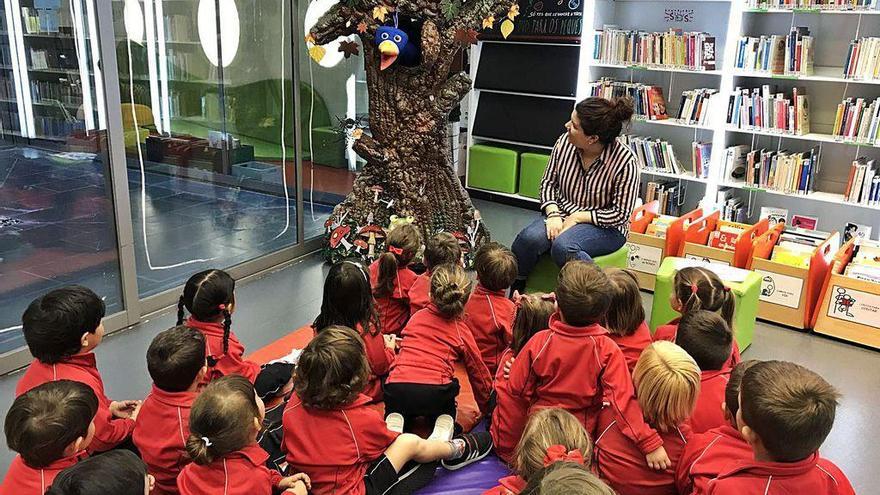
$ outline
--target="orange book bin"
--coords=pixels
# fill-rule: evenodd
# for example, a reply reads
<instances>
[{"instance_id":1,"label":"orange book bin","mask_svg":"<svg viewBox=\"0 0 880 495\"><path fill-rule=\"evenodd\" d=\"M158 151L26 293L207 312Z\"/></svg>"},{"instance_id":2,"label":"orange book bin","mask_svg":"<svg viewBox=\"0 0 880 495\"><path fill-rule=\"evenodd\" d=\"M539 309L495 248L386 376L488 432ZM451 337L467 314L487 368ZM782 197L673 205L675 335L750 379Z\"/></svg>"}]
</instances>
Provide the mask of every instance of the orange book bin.
<instances>
[{"instance_id":1,"label":"orange book bin","mask_svg":"<svg viewBox=\"0 0 880 495\"><path fill-rule=\"evenodd\" d=\"M738 237L733 251L712 247L708 245L710 234L717 229L720 221L720 211L715 211L695 221L686 229L681 257L723 264L739 268L746 268L750 259L754 240L769 229L769 219L763 219L743 231Z\"/></svg>"},{"instance_id":2,"label":"orange book bin","mask_svg":"<svg viewBox=\"0 0 880 495\"><path fill-rule=\"evenodd\" d=\"M653 291L655 286L656 274L664 258L668 256L677 256L681 249L684 238L685 226L696 219L702 217L702 209L697 209L677 218L668 226L665 238L645 234L648 227L658 215L659 201L652 201L635 209L631 217L628 239L629 254L628 267L636 276L641 289Z\"/></svg>"}]
</instances>

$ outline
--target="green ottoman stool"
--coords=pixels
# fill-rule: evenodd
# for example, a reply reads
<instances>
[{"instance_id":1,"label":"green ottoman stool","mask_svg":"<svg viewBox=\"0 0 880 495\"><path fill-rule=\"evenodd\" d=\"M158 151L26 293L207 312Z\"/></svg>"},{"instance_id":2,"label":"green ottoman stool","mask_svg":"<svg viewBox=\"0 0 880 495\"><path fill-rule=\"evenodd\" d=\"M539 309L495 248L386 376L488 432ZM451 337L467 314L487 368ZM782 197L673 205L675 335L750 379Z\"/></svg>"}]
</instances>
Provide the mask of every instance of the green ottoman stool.
<instances>
[{"instance_id":1,"label":"green ottoman stool","mask_svg":"<svg viewBox=\"0 0 880 495\"><path fill-rule=\"evenodd\" d=\"M549 155L533 153L521 153L520 158L519 179L518 194L539 200L540 194L540 183L549 161Z\"/></svg>"},{"instance_id":2,"label":"green ottoman stool","mask_svg":"<svg viewBox=\"0 0 880 495\"><path fill-rule=\"evenodd\" d=\"M537 264L527 280L525 292L529 293L536 292L551 292L555 290L560 269L553 260L549 253L546 253L539 258L538 264ZM597 265L603 268L611 267L626 268L628 263L628 247L625 243L623 247L614 252L607 255L599 256L592 259Z\"/></svg>"},{"instance_id":3,"label":"green ottoman stool","mask_svg":"<svg viewBox=\"0 0 880 495\"><path fill-rule=\"evenodd\" d=\"M673 288L673 281L678 269L688 266L703 266L715 272L731 290L735 296L734 334L741 351L745 350L752 342L757 314L762 277L755 272L716 264L703 264L681 258L667 257L662 262L657 273L649 327L653 331L659 326L681 316L670 307L670 298Z\"/></svg>"},{"instance_id":4,"label":"green ottoman stool","mask_svg":"<svg viewBox=\"0 0 880 495\"><path fill-rule=\"evenodd\" d=\"M484 145L472 145L469 151L468 174L468 186L481 189L512 194L516 193L518 173L518 153L510 149Z\"/></svg>"}]
</instances>

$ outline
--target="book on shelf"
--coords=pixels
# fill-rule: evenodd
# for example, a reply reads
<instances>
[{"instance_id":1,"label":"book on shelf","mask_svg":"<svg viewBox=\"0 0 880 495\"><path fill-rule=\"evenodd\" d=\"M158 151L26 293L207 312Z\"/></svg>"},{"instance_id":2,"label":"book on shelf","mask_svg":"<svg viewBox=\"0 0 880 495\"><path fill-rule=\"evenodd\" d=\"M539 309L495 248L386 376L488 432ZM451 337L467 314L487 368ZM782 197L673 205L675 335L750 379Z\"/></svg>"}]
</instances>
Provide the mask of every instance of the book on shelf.
<instances>
[{"instance_id":1,"label":"book on shelf","mask_svg":"<svg viewBox=\"0 0 880 495\"><path fill-rule=\"evenodd\" d=\"M739 128L759 128L789 134L801 135L810 133L810 110L807 96L803 88L794 87L790 96L786 96L783 92L777 92L775 85L763 85L762 87L749 89L737 86L729 97L726 123Z\"/></svg>"},{"instance_id":2,"label":"book on shelf","mask_svg":"<svg viewBox=\"0 0 880 495\"><path fill-rule=\"evenodd\" d=\"M864 37L859 39L855 39L850 42L845 60L844 61L843 74L845 78L849 78L863 80L872 80L880 78L880 37Z\"/></svg>"},{"instance_id":3,"label":"book on shelf","mask_svg":"<svg viewBox=\"0 0 880 495\"><path fill-rule=\"evenodd\" d=\"M876 8L877 0L747 0L746 4L748 8L759 9L817 9L840 10L864 10Z\"/></svg>"},{"instance_id":4,"label":"book on shelf","mask_svg":"<svg viewBox=\"0 0 880 495\"><path fill-rule=\"evenodd\" d=\"M719 94L718 90L710 88L697 88L692 90L686 90L682 92L678 115L679 120L701 125L705 125L709 123L710 102L712 98Z\"/></svg>"},{"instance_id":5,"label":"book on shelf","mask_svg":"<svg viewBox=\"0 0 880 495\"><path fill-rule=\"evenodd\" d=\"M845 243L853 238L862 239L870 239L872 231L872 226L859 224L852 222L846 222L844 229L843 242Z\"/></svg>"},{"instance_id":6,"label":"book on shelf","mask_svg":"<svg viewBox=\"0 0 880 495\"><path fill-rule=\"evenodd\" d=\"M854 278L880 284L880 243L866 238L862 238L856 240L852 259L844 271L844 275Z\"/></svg>"},{"instance_id":7,"label":"book on shelf","mask_svg":"<svg viewBox=\"0 0 880 495\"><path fill-rule=\"evenodd\" d=\"M725 154L724 170L725 178L734 180L750 187L770 189L790 194L807 194L813 191L816 173L818 169L819 152L817 147L807 152L790 152L785 150L761 149L749 149L743 145L728 147Z\"/></svg>"},{"instance_id":8,"label":"book on shelf","mask_svg":"<svg viewBox=\"0 0 880 495\"><path fill-rule=\"evenodd\" d=\"M653 219L646 229L645 234L661 238L665 238L668 229L672 222L676 220L679 217L668 215L659 215Z\"/></svg>"},{"instance_id":9,"label":"book on shelf","mask_svg":"<svg viewBox=\"0 0 880 495\"><path fill-rule=\"evenodd\" d=\"M750 152L750 147L746 145L737 145L728 147L725 151L722 166L724 181L737 182L744 182L746 177L747 169L746 155Z\"/></svg>"},{"instance_id":10,"label":"book on shelf","mask_svg":"<svg viewBox=\"0 0 880 495\"><path fill-rule=\"evenodd\" d=\"M663 120L668 119L665 100L662 87L646 84L617 81L611 78L603 78L589 84L591 96L602 97L606 99L621 97L629 97L633 102L635 114L650 120Z\"/></svg>"},{"instance_id":11,"label":"book on shelf","mask_svg":"<svg viewBox=\"0 0 880 495\"><path fill-rule=\"evenodd\" d=\"M869 103L863 98L850 98L844 99L837 107L832 135L847 140L872 145L880 142L880 97Z\"/></svg>"},{"instance_id":12,"label":"book on shelf","mask_svg":"<svg viewBox=\"0 0 880 495\"><path fill-rule=\"evenodd\" d=\"M813 71L814 47L814 38L810 36L808 27L793 27L788 35L741 36L738 41L735 62L735 68L772 74L801 76L812 75Z\"/></svg>"},{"instance_id":13,"label":"book on shelf","mask_svg":"<svg viewBox=\"0 0 880 495\"><path fill-rule=\"evenodd\" d=\"M708 245L712 247L731 251L735 250L736 243L740 236L749 226L741 223L727 220L720 220L716 229L709 234Z\"/></svg>"},{"instance_id":14,"label":"book on shelf","mask_svg":"<svg viewBox=\"0 0 880 495\"><path fill-rule=\"evenodd\" d=\"M695 176L699 178L708 178L711 160L712 142L705 143L705 142L696 141L692 143L692 170Z\"/></svg>"},{"instance_id":15,"label":"book on shelf","mask_svg":"<svg viewBox=\"0 0 880 495\"><path fill-rule=\"evenodd\" d=\"M626 30L614 25L607 25L594 33L595 44L593 58L602 63L628 65L662 66L700 70L716 70L716 42L714 36L703 32L685 32L680 29L670 29L664 32L652 32L637 30Z\"/></svg>"},{"instance_id":16,"label":"book on shelf","mask_svg":"<svg viewBox=\"0 0 880 495\"><path fill-rule=\"evenodd\" d=\"M768 207L761 207L760 214L761 219L767 218L770 226L774 226L780 223L785 224L788 217L788 209L773 207Z\"/></svg>"},{"instance_id":17,"label":"book on shelf","mask_svg":"<svg viewBox=\"0 0 880 495\"><path fill-rule=\"evenodd\" d=\"M728 187L720 187L716 193L716 204L723 220L735 222L745 222L747 210L742 199L736 195L736 190Z\"/></svg>"},{"instance_id":18,"label":"book on shelf","mask_svg":"<svg viewBox=\"0 0 880 495\"><path fill-rule=\"evenodd\" d=\"M853 161L849 173L846 188L844 194L844 200L851 203L873 206L880 205L880 174L878 174L875 160L870 160L864 157L860 157Z\"/></svg>"},{"instance_id":19,"label":"book on shelf","mask_svg":"<svg viewBox=\"0 0 880 495\"><path fill-rule=\"evenodd\" d=\"M667 141L650 137L646 137L626 134L621 137L623 141L633 152L636 158L636 162L641 169L648 171L671 173L678 174L682 172L682 168L677 159L671 143Z\"/></svg>"},{"instance_id":20,"label":"book on shelf","mask_svg":"<svg viewBox=\"0 0 880 495\"><path fill-rule=\"evenodd\" d=\"M659 201L658 210L661 215L680 216L681 205L683 200L682 196L683 192L681 185L678 181L649 181L646 185L645 202L647 203L655 200Z\"/></svg>"}]
</instances>

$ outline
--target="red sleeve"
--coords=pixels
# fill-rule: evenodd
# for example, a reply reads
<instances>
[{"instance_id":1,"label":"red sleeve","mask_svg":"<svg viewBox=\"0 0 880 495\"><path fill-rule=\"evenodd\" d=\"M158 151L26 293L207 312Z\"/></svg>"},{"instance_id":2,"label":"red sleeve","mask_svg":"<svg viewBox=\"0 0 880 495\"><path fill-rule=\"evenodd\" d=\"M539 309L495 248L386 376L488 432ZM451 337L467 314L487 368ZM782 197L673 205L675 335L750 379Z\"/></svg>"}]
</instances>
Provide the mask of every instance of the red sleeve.
<instances>
[{"instance_id":1,"label":"red sleeve","mask_svg":"<svg viewBox=\"0 0 880 495\"><path fill-rule=\"evenodd\" d=\"M647 454L662 446L663 442L658 433L645 423L642 411L636 400L631 378L623 354L612 341L608 339L609 346L606 351L607 359L604 371L600 376L604 391L604 396L610 402L622 433L636 444L643 454Z\"/></svg>"},{"instance_id":2,"label":"red sleeve","mask_svg":"<svg viewBox=\"0 0 880 495\"><path fill-rule=\"evenodd\" d=\"M384 420L378 411L365 405L354 412L354 414L348 414L347 418L352 424L352 428L357 437L357 447L362 461L369 462L381 457L388 448L397 438L400 434L388 430Z\"/></svg>"},{"instance_id":3,"label":"red sleeve","mask_svg":"<svg viewBox=\"0 0 880 495\"><path fill-rule=\"evenodd\" d=\"M678 493L685 494L689 494L693 488L693 484L690 475L690 470L693 465L699 456L704 452L707 447L702 440L704 435L700 435L693 438L687 443L675 468L675 483Z\"/></svg>"},{"instance_id":4,"label":"red sleeve","mask_svg":"<svg viewBox=\"0 0 880 495\"><path fill-rule=\"evenodd\" d=\"M658 326L653 335L652 334L652 339L654 342L663 340L668 341L674 342L677 331L677 324L667 324Z\"/></svg>"},{"instance_id":5,"label":"red sleeve","mask_svg":"<svg viewBox=\"0 0 880 495\"><path fill-rule=\"evenodd\" d=\"M456 322L455 324L462 342L462 348L460 352L463 358L466 370L471 384L475 399L481 412L487 413L489 398L492 386L492 378L490 373L483 360L472 333L467 325L463 323Z\"/></svg>"},{"instance_id":6,"label":"red sleeve","mask_svg":"<svg viewBox=\"0 0 880 495\"><path fill-rule=\"evenodd\" d=\"M528 409L533 399L537 385L537 378L532 371L532 363L535 357L535 348L544 345L547 339L547 334L539 336L536 333L525 345L517 356L511 368L509 377L510 389L513 395L522 399L525 403Z\"/></svg>"},{"instance_id":7,"label":"red sleeve","mask_svg":"<svg viewBox=\"0 0 880 495\"><path fill-rule=\"evenodd\" d=\"M89 452L101 452L113 449L118 445L130 437L135 427L135 421L128 419L114 419L108 407L100 405L94 420L95 426L95 435L89 447Z\"/></svg>"},{"instance_id":8,"label":"red sleeve","mask_svg":"<svg viewBox=\"0 0 880 495\"><path fill-rule=\"evenodd\" d=\"M395 356L394 352L385 346L382 333L373 334L368 332L362 334L365 344L367 358L373 375L380 376L387 375Z\"/></svg>"},{"instance_id":9,"label":"red sleeve","mask_svg":"<svg viewBox=\"0 0 880 495\"><path fill-rule=\"evenodd\" d=\"M512 326L515 318L515 314L516 310L515 306L511 306L509 311L506 311L502 316L499 322L502 328L504 334L505 344L509 346L511 344L513 336L512 333Z\"/></svg>"},{"instance_id":10,"label":"red sleeve","mask_svg":"<svg viewBox=\"0 0 880 495\"><path fill-rule=\"evenodd\" d=\"M282 481L283 477L279 472L273 469L269 469L265 466L260 466L260 468L265 474L268 477L272 487L278 488L281 481Z\"/></svg>"}]
</instances>

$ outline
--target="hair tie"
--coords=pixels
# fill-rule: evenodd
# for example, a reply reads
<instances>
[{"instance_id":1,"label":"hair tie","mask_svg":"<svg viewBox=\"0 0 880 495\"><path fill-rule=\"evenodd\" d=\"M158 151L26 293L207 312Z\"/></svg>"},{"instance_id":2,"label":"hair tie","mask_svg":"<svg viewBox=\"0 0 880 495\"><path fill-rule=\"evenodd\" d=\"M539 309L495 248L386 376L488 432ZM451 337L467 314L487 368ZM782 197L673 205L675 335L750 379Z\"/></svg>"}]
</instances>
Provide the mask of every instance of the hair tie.
<instances>
[{"instance_id":1,"label":"hair tie","mask_svg":"<svg viewBox=\"0 0 880 495\"><path fill-rule=\"evenodd\" d=\"M698 291L698 286L696 283L692 283L690 287L691 287L691 290L692 294L696 295Z\"/></svg>"},{"instance_id":2,"label":"hair tie","mask_svg":"<svg viewBox=\"0 0 880 495\"><path fill-rule=\"evenodd\" d=\"M227 307L225 304L220 304L218 307L219 310L224 311L228 308Z\"/></svg>"},{"instance_id":3,"label":"hair tie","mask_svg":"<svg viewBox=\"0 0 880 495\"><path fill-rule=\"evenodd\" d=\"M725 292L730 292L730 287L729 287L725 285L726 286L723 286L724 293Z\"/></svg>"},{"instance_id":4,"label":"hair tie","mask_svg":"<svg viewBox=\"0 0 880 495\"><path fill-rule=\"evenodd\" d=\"M555 303L556 301L556 296L555 292L550 292L552 293L547 293L542 295L541 298L542 300L551 302Z\"/></svg>"},{"instance_id":5,"label":"hair tie","mask_svg":"<svg viewBox=\"0 0 880 495\"><path fill-rule=\"evenodd\" d=\"M208 437L201 437L201 440L205 443L206 447L211 447L213 444L209 439Z\"/></svg>"},{"instance_id":6,"label":"hair tie","mask_svg":"<svg viewBox=\"0 0 880 495\"><path fill-rule=\"evenodd\" d=\"M394 246L388 246L388 252L389 252L398 256L402 256L404 254L404 250L402 248Z\"/></svg>"},{"instance_id":7,"label":"hair tie","mask_svg":"<svg viewBox=\"0 0 880 495\"><path fill-rule=\"evenodd\" d=\"M547 453L544 459L544 466L546 467L558 462L572 462L581 465L585 465L585 460L583 455L579 449L575 449L567 451L565 446L557 444L552 446L547 449Z\"/></svg>"}]
</instances>

